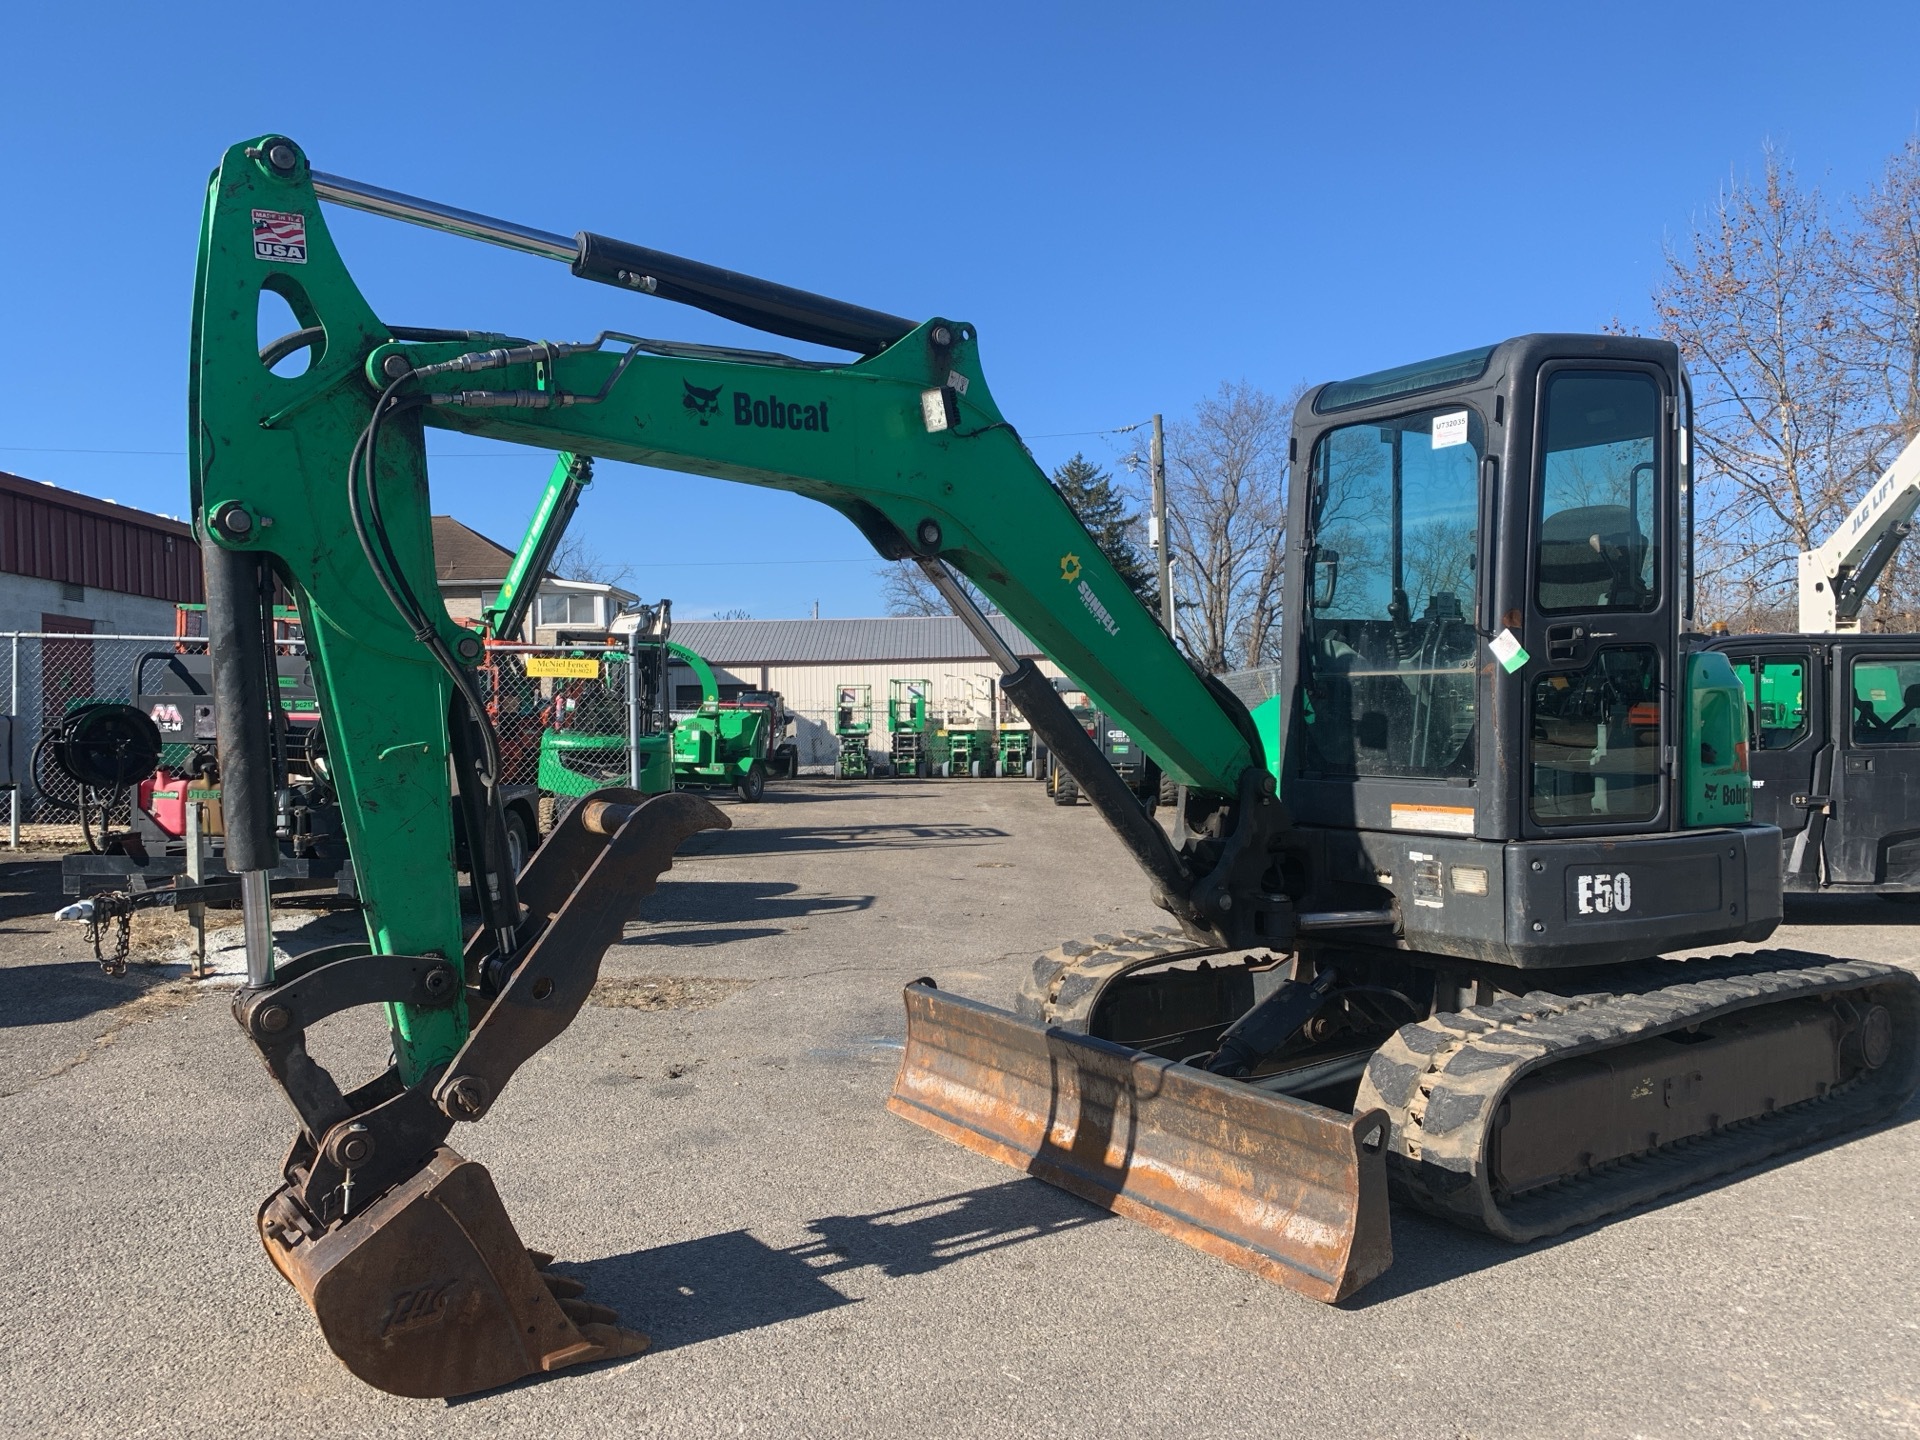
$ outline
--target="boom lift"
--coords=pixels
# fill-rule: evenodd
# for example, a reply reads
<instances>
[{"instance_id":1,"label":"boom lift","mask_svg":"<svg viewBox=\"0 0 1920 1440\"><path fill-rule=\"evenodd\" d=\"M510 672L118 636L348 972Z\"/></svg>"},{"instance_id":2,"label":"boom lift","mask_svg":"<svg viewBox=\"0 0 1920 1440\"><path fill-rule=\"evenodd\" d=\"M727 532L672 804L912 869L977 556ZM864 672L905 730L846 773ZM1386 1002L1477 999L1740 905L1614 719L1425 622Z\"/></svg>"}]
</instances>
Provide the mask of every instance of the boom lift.
<instances>
[{"instance_id":1,"label":"boom lift","mask_svg":"<svg viewBox=\"0 0 1920 1440\"><path fill-rule=\"evenodd\" d=\"M1684 391L1675 348L1638 338L1537 336L1312 391L1295 418L1301 472L1290 526L1288 715L1278 756L1268 756L1244 706L1189 664L1115 573L995 407L968 323L898 319L587 233L568 239L314 172L292 141L273 135L229 150L209 188L196 299L191 424L196 520L205 538L216 687L235 722L221 732L231 866L271 867L260 635L269 575L284 576L302 608L367 911L370 944L274 969L264 887L246 886L250 980L234 1010L301 1119L281 1190L261 1210L262 1239L355 1374L406 1394L455 1394L641 1345L542 1280L482 1170L445 1146L452 1128L484 1116L518 1065L571 1022L619 925L687 833L726 822L696 797L603 791L574 808L517 878L505 868L464 634L432 605L424 425L787 489L837 508L888 558L916 561L1005 674L1004 689L1145 871L1172 928L1068 945L1038 963L1020 1015L909 985L907 1048L890 1105L915 1122L1323 1300L1348 1295L1389 1263L1385 1185L1461 1222L1516 1239L1553 1232L1896 1111L1920 1082L1920 981L1896 968L1779 952L1683 966L1648 963L1664 950L1764 938L1779 919L1778 830L1747 824L1741 689L1723 658L1680 649ZM834 364L608 333L576 344L395 327L377 320L350 280L323 222L322 198L563 260L578 274L859 356ZM960 570L1181 785L1173 836L1156 824L1033 663L1015 657L958 583ZM304 1029L323 1013L388 1002L397 1063L381 1080L345 1095L304 1054ZM451 751L483 840L482 925L465 937L455 905L444 772ZM253 329L263 288L292 304L311 363L292 379L262 365Z\"/></svg>"}]
</instances>

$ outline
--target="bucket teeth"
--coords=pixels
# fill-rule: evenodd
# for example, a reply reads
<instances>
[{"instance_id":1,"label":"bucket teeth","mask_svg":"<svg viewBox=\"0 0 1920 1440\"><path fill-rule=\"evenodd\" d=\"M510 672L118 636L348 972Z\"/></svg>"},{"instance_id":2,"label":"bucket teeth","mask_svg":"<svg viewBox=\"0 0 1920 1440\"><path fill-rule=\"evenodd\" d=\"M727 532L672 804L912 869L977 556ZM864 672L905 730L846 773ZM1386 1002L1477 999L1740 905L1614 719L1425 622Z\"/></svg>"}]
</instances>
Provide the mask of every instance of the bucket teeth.
<instances>
[{"instance_id":1,"label":"bucket teeth","mask_svg":"<svg viewBox=\"0 0 1920 1440\"><path fill-rule=\"evenodd\" d=\"M550 1294L555 1298L562 1301L574 1299L584 1294L586 1288L584 1283L573 1278L541 1270L540 1277Z\"/></svg>"},{"instance_id":2,"label":"bucket teeth","mask_svg":"<svg viewBox=\"0 0 1920 1440\"><path fill-rule=\"evenodd\" d=\"M562 1298L558 1301L562 1310L578 1327L589 1324L616 1325L619 1318L617 1312L609 1307L587 1300Z\"/></svg>"},{"instance_id":3,"label":"bucket teeth","mask_svg":"<svg viewBox=\"0 0 1920 1440\"><path fill-rule=\"evenodd\" d=\"M536 1270L543 1271L549 1270L555 1262L555 1256L547 1252L529 1248L526 1255Z\"/></svg>"}]
</instances>

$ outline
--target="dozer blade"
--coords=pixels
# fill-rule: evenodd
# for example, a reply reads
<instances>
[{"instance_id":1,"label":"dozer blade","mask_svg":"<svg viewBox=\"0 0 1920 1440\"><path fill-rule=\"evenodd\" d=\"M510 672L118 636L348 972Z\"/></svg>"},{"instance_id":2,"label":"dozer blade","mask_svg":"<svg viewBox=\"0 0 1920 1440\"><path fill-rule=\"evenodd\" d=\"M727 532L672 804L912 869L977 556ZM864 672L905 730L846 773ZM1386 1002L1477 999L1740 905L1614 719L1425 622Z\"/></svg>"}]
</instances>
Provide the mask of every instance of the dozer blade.
<instances>
[{"instance_id":1,"label":"dozer blade","mask_svg":"<svg viewBox=\"0 0 1920 1440\"><path fill-rule=\"evenodd\" d=\"M906 988L907 1044L888 1109L935 1133L1324 1303L1344 1299L1390 1266L1391 1248L1385 1165L1386 1116L1380 1109L1352 1115L1261 1091L1123 1046L1042 1026L918 982Z\"/></svg>"},{"instance_id":2,"label":"dozer blade","mask_svg":"<svg viewBox=\"0 0 1920 1440\"><path fill-rule=\"evenodd\" d=\"M390 1393L411 1398L449 1398L505 1385L528 1375L639 1353L648 1347L648 1337L610 1323L611 1311L578 1299L578 1281L543 1274L517 1235L486 1169L442 1146L424 1169L345 1224L319 1238L291 1247L266 1224L260 1230L272 1262L310 1305L332 1350L358 1379Z\"/></svg>"}]
</instances>

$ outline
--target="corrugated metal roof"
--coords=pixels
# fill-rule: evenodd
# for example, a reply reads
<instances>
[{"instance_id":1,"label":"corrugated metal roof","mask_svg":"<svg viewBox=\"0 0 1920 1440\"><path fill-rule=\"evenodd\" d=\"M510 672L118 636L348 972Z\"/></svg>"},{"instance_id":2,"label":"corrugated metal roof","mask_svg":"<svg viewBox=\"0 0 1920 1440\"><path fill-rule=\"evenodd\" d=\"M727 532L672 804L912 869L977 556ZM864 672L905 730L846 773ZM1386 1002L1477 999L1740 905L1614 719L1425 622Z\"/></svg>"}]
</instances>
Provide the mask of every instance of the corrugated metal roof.
<instances>
[{"instance_id":1,"label":"corrugated metal roof","mask_svg":"<svg viewBox=\"0 0 1920 1440\"><path fill-rule=\"evenodd\" d=\"M0 571L181 603L197 603L203 599L199 551L190 526L158 515L0 472Z\"/></svg>"},{"instance_id":2,"label":"corrugated metal roof","mask_svg":"<svg viewBox=\"0 0 1920 1440\"><path fill-rule=\"evenodd\" d=\"M985 652L956 616L772 620L674 621L671 637L717 665L838 663L843 664L985 659ZM994 616L993 625L1017 656L1039 656L1040 650L1005 616Z\"/></svg>"}]
</instances>

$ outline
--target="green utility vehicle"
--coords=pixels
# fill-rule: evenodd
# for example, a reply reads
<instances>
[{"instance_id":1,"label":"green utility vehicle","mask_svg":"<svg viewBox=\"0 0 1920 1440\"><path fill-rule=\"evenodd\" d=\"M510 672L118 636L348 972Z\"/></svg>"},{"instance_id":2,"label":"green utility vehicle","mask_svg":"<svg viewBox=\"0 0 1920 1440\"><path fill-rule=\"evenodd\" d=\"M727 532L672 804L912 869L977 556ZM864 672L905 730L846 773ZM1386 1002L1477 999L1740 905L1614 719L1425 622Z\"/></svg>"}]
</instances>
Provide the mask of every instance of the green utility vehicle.
<instances>
[{"instance_id":1,"label":"green utility vehicle","mask_svg":"<svg viewBox=\"0 0 1920 1440\"><path fill-rule=\"evenodd\" d=\"M890 680L888 707L888 728L891 738L891 772L895 777L922 778L931 773L930 738L932 683L927 679L895 679Z\"/></svg>"},{"instance_id":2,"label":"green utility vehicle","mask_svg":"<svg viewBox=\"0 0 1920 1440\"><path fill-rule=\"evenodd\" d=\"M698 710L677 720L672 735L672 780L678 788L717 786L735 789L743 801L756 802L762 798L769 773L792 774L797 768L797 750L785 737L791 721L777 692L753 692L723 703L713 671L707 661L685 645L669 641L666 647L669 654L692 670L702 693Z\"/></svg>"},{"instance_id":3,"label":"green utility vehicle","mask_svg":"<svg viewBox=\"0 0 1920 1440\"><path fill-rule=\"evenodd\" d=\"M837 687L835 714L835 733L839 743L837 773L840 778L865 779L871 774L869 738L873 722L872 688L866 684L848 684Z\"/></svg>"},{"instance_id":4,"label":"green utility vehicle","mask_svg":"<svg viewBox=\"0 0 1920 1440\"><path fill-rule=\"evenodd\" d=\"M314 170L293 140L267 133L229 147L202 193L187 434L206 586L229 868L241 878L247 975L231 1011L299 1122L257 1235L354 1374L401 1395L453 1397L644 1349L517 1233L487 1172L448 1141L495 1110L520 1069L579 1015L610 947L687 837L728 820L699 796L610 787L578 803L516 876L509 864L495 743L471 674L485 648L438 603L427 430L575 451L787 491L835 507L887 559L913 561L1005 676L1004 687L1119 840L1075 856L1086 887L1125 854L1168 926L1067 941L1031 966L1009 1010L919 980L904 987L905 1043L889 1106L897 1116L1324 1302L1344 1301L1392 1263L1389 1192L1452 1223L1519 1244L1577 1229L1902 1113L1920 1086L1920 978L1902 965L1752 947L1781 921L1781 829L1751 822L1744 691L1726 656L1690 648L1691 395L1676 345L1636 336L1533 334L1309 389L1293 413L1278 744L1144 609L997 408L972 323L892 316L594 233L538 230ZM332 242L324 201L512 247L608 285L612 329L571 342L395 326L374 312ZM265 605L281 583L299 605L366 923L365 938L284 961L273 950L268 875L279 860ZM960 580L964 576L1180 786L1174 825L1161 826L1030 658L1015 655ZM849 358L798 362L759 351L634 338L633 308L679 300ZM393 1064L347 1089L305 1047L310 1026L384 1003ZM478 925L463 923L452 857L452 806L469 809ZM291 303L301 329L260 347L262 292ZM1880 683L1871 732L1894 746L1912 718ZM1501 1316L1461 1312L1463 1355L1497 1343ZM557 1104L594 1104L557 1064L540 1077ZM1050 358L1084 366L1101 338L1071 335ZM100 1183L165 1189L169 1176L105 1175ZM934 953L963 974L979 962L940 939ZM820 1000L796 980L791 1008Z\"/></svg>"}]
</instances>

